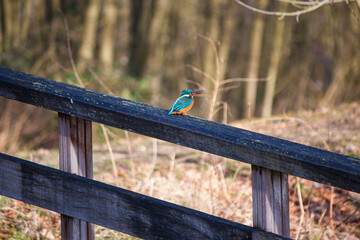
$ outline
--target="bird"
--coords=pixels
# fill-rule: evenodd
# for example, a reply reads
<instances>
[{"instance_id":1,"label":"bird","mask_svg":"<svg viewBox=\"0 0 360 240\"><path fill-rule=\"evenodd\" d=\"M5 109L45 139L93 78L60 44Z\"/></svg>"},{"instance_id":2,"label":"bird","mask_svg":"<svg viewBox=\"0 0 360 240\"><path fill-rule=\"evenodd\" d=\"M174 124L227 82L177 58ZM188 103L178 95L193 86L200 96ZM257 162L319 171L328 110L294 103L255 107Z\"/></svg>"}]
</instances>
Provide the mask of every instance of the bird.
<instances>
[{"instance_id":1,"label":"bird","mask_svg":"<svg viewBox=\"0 0 360 240\"><path fill-rule=\"evenodd\" d=\"M193 90L185 89L187 90L183 90L179 98L177 98L173 104L171 109L168 114L169 115L176 115L174 114L181 115L188 115L190 114L186 114L186 111L190 110L192 107L194 103L194 99L193 97L197 95L199 95L202 93L198 93L191 91Z\"/></svg>"}]
</instances>

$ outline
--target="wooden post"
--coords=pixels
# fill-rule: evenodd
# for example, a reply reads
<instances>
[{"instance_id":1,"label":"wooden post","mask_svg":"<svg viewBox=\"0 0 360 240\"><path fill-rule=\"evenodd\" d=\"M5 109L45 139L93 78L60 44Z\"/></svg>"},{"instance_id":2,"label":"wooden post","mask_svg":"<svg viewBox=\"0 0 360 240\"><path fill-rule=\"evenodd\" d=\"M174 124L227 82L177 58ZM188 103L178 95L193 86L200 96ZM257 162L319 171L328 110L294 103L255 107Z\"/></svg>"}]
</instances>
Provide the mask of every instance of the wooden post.
<instances>
[{"instance_id":1,"label":"wooden post","mask_svg":"<svg viewBox=\"0 0 360 240\"><path fill-rule=\"evenodd\" d=\"M252 165L252 185L253 207L253 226L260 229L282 235L286 237L290 237L289 210L288 175L283 173Z\"/></svg>"},{"instance_id":2,"label":"wooden post","mask_svg":"<svg viewBox=\"0 0 360 240\"><path fill-rule=\"evenodd\" d=\"M59 155L60 169L64 171L72 173L89 178L93 179L92 150L92 122L90 121L70 116L65 114L60 113L58 114L59 124ZM62 239L94 240L94 228L92 224L87 222L64 215L61 215L61 235Z\"/></svg>"}]
</instances>

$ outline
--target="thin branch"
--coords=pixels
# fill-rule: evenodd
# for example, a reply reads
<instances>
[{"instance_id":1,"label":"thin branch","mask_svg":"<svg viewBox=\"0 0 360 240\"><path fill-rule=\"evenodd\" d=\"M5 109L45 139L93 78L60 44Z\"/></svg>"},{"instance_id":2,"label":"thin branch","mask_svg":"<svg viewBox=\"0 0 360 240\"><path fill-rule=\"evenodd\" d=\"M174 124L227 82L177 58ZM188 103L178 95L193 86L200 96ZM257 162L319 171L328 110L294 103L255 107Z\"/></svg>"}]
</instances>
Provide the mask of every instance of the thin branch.
<instances>
[{"instance_id":1,"label":"thin branch","mask_svg":"<svg viewBox=\"0 0 360 240\"><path fill-rule=\"evenodd\" d=\"M268 81L268 78L231 78L221 81L220 85L224 85L224 84L236 82L255 82L264 81Z\"/></svg>"},{"instance_id":2,"label":"thin branch","mask_svg":"<svg viewBox=\"0 0 360 240\"><path fill-rule=\"evenodd\" d=\"M310 129L316 134L323 144L323 145L325 149L325 150L330 151L331 151L331 150L325 139L323 138L317 130L304 120L300 118L294 117L290 117L286 115L285 114L285 118L289 119L290 120L294 120L301 123Z\"/></svg>"},{"instance_id":3,"label":"thin branch","mask_svg":"<svg viewBox=\"0 0 360 240\"><path fill-rule=\"evenodd\" d=\"M296 176L297 182L297 189L298 197L301 213L300 220L297 230L296 234L295 239L296 240L299 238L299 233L300 235L301 228L304 218L305 213L303 203L300 184L300 179L297 177Z\"/></svg>"},{"instance_id":4,"label":"thin branch","mask_svg":"<svg viewBox=\"0 0 360 240\"><path fill-rule=\"evenodd\" d=\"M317 3L317 4L302 10L291 12L283 12L269 11L256 8L249 5L240 0L234 0L235 2L244 7L252 11L263 14L268 15L274 16L278 16L282 18L285 17L293 16L298 18L300 15L311 12L325 5L326 4L328 4L332 3L332 0L324 0L322 1Z\"/></svg>"},{"instance_id":5,"label":"thin branch","mask_svg":"<svg viewBox=\"0 0 360 240\"><path fill-rule=\"evenodd\" d=\"M241 84L236 84L238 85L234 85L226 87L220 88L219 91L223 92L233 89L240 87Z\"/></svg>"},{"instance_id":6,"label":"thin branch","mask_svg":"<svg viewBox=\"0 0 360 240\"><path fill-rule=\"evenodd\" d=\"M72 51L70 41L69 29L67 20L65 14L61 11L65 25L66 34L67 38L67 48L69 56L73 71L77 80L79 83L81 87L85 87L85 86L78 73L74 60L72 53Z\"/></svg>"},{"instance_id":7,"label":"thin branch","mask_svg":"<svg viewBox=\"0 0 360 240\"><path fill-rule=\"evenodd\" d=\"M215 81L215 79L209 74L189 64L187 64L186 67L191 68L193 71L198 73L209 79L214 83Z\"/></svg>"},{"instance_id":8,"label":"thin branch","mask_svg":"<svg viewBox=\"0 0 360 240\"><path fill-rule=\"evenodd\" d=\"M304 6L313 6L318 4L318 2L314 1L308 1L292 0L279 0L277 1L288 3L295 5ZM347 0L332 0L331 4L332 3L337 3L344 2ZM354 0L349 0L352 1L356 1Z\"/></svg>"},{"instance_id":9,"label":"thin branch","mask_svg":"<svg viewBox=\"0 0 360 240\"><path fill-rule=\"evenodd\" d=\"M351 218L359 211L360 211L360 205L358 205L354 211L339 223L337 224L335 228L337 228L342 224L347 221Z\"/></svg>"},{"instance_id":10,"label":"thin branch","mask_svg":"<svg viewBox=\"0 0 360 240\"><path fill-rule=\"evenodd\" d=\"M132 180L133 188L135 188L136 180L136 175L134 163L133 157L133 153L129 133L128 131L124 131L126 139L126 143L129 156L130 161L130 165Z\"/></svg>"},{"instance_id":11,"label":"thin branch","mask_svg":"<svg viewBox=\"0 0 360 240\"><path fill-rule=\"evenodd\" d=\"M208 93L207 89L206 88L202 86L203 85L193 80L187 79L186 78L186 82L191 83L197 86L197 90L195 91L202 91Z\"/></svg>"},{"instance_id":12,"label":"thin branch","mask_svg":"<svg viewBox=\"0 0 360 240\"><path fill-rule=\"evenodd\" d=\"M354 10L350 7L349 0L345 0L346 4L354 17L356 18L359 23L360 21L360 16L356 14Z\"/></svg>"},{"instance_id":13,"label":"thin branch","mask_svg":"<svg viewBox=\"0 0 360 240\"><path fill-rule=\"evenodd\" d=\"M118 186L119 186L118 181L118 171L116 165L115 159L112 148L107 131L107 128L102 124L99 125L101 126L105 139L110 155L111 163L112 163L113 171L115 178L115 185Z\"/></svg>"},{"instance_id":14,"label":"thin branch","mask_svg":"<svg viewBox=\"0 0 360 240\"><path fill-rule=\"evenodd\" d=\"M215 116L223 107L224 106L220 106L216 108L215 108L213 112L213 116Z\"/></svg>"},{"instance_id":15,"label":"thin branch","mask_svg":"<svg viewBox=\"0 0 360 240\"><path fill-rule=\"evenodd\" d=\"M199 34L199 38L200 37L208 42L212 47L215 55L216 71L216 76L213 82L213 84L214 84L209 107L209 111L207 119L210 120L212 120L214 115L213 114L214 109L218 94L219 90L220 82L220 64L218 50L216 46L216 45L212 39L203 35Z\"/></svg>"},{"instance_id":16,"label":"thin branch","mask_svg":"<svg viewBox=\"0 0 360 240\"><path fill-rule=\"evenodd\" d=\"M314 133L319 139L322 143L323 144L323 148L328 151L332 151L326 141L316 129L309 124L309 123L302 119L297 117L293 117L287 116L286 112L283 117L273 117L260 119L252 122L253 124L266 121L282 121L284 120L289 121L293 121L301 123L303 125L309 129L314 132Z\"/></svg>"},{"instance_id":17,"label":"thin branch","mask_svg":"<svg viewBox=\"0 0 360 240\"><path fill-rule=\"evenodd\" d=\"M112 95L116 95L110 90L110 88L106 86L106 85L90 67L88 67L88 69L95 79L96 80L100 83L100 84L106 91Z\"/></svg>"},{"instance_id":18,"label":"thin branch","mask_svg":"<svg viewBox=\"0 0 360 240\"><path fill-rule=\"evenodd\" d=\"M217 48L213 40L209 37L205 36L201 34L199 34L199 38L200 37L209 42L213 48L214 54L215 54L216 70L216 78L219 82L220 72L220 64L218 52Z\"/></svg>"},{"instance_id":19,"label":"thin branch","mask_svg":"<svg viewBox=\"0 0 360 240\"><path fill-rule=\"evenodd\" d=\"M329 210L330 226L331 229L333 233L333 239L336 240L336 236L335 231L333 219L334 215L333 217L333 212L334 196L334 188L332 185L331 187L330 204Z\"/></svg>"}]
</instances>

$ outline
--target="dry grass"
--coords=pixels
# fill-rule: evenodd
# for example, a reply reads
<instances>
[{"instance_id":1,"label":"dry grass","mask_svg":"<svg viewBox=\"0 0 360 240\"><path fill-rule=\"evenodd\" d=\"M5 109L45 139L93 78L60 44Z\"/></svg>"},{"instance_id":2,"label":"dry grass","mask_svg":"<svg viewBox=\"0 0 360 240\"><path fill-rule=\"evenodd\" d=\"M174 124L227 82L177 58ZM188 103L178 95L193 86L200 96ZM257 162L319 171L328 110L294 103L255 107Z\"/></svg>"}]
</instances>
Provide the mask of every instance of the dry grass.
<instances>
[{"instance_id":1,"label":"dry grass","mask_svg":"<svg viewBox=\"0 0 360 240\"><path fill-rule=\"evenodd\" d=\"M60 233L59 231L60 227L59 214L27 204L4 197L0 197L0 239L60 239Z\"/></svg>"},{"instance_id":2,"label":"dry grass","mask_svg":"<svg viewBox=\"0 0 360 240\"><path fill-rule=\"evenodd\" d=\"M156 141L130 133L127 138L115 138L109 128L110 138L113 149L113 162L108 152L108 147L104 145L94 145L94 179L115 185L117 183L121 187L241 223L252 226L252 207L250 165L209 155L205 161L201 161L202 153L194 150L160 141ZM302 225L298 228L301 215L301 211L298 192L296 192L296 177L290 177L290 195L291 237L295 237L298 230L300 239L333 239L334 235L330 225L331 215L333 220L336 235L336 239L360 239L360 195L338 189L334 189L333 209L330 215L331 188L327 186L300 179L300 185L302 201L304 212ZM239 122L234 125L318 147L323 147L324 138L330 146L340 153L360 156L360 104L349 104L334 110L323 110L316 112L305 111L296 115ZM58 239L60 232L59 214L55 213L10 199L0 197L0 239ZM41 150L19 153L15 155L56 168L58 159L57 150ZM96 226L96 239L128 239L126 235L102 227ZM114 176L112 164L115 160L118 175ZM311 126L312 130L296 119L300 119Z\"/></svg>"},{"instance_id":3,"label":"dry grass","mask_svg":"<svg viewBox=\"0 0 360 240\"><path fill-rule=\"evenodd\" d=\"M252 226L252 207L250 165L206 154L206 160L201 159L204 155L197 151L128 133L124 139L118 138L109 128L101 127L107 144L94 146L94 179L171 202L248 225ZM294 178L290 178L291 237L298 235L300 239L360 239L360 215L359 211L360 201L359 195L336 189L332 196L330 188L304 180L297 186ZM327 111L315 113L305 112L295 118L281 117L236 123L238 126L259 132L319 147L324 147L324 139L336 151L346 154L360 155L360 123L360 107L356 104L345 107L347 114L343 114L342 110L334 113ZM0 196L0 239L58 239L60 235L60 221L59 214ZM220 91L225 91L239 86L230 84L251 81L262 81L267 79L248 79L238 78L221 80L219 76L220 62L216 56L216 76L211 76L197 68L189 67L209 79L214 85L209 98L209 120L223 107L226 108L226 103L217 102L217 96ZM41 149L36 151L15 153L20 157L53 167L58 167L57 150L48 151ZM126 235L102 227L96 226L96 239L129 239ZM4 114L1 120L3 130L0 134L1 144L9 140L10 115ZM78 84L84 86L77 72L73 59L67 25L65 20L69 58ZM12 153L18 149L17 140L25 121L25 117L19 117L24 120L16 122L14 138L16 145L7 147ZM217 56L217 48L210 38L202 37L211 44ZM330 226L332 220L335 225L336 236ZM99 78L94 78L110 93ZM309 123L310 128L296 119ZM227 115L227 109L224 110L224 120ZM303 223L298 227L302 215ZM103 142L103 139L98 139L97 142ZM341 131L333 131L341 127ZM301 190L297 193L296 186Z\"/></svg>"}]
</instances>

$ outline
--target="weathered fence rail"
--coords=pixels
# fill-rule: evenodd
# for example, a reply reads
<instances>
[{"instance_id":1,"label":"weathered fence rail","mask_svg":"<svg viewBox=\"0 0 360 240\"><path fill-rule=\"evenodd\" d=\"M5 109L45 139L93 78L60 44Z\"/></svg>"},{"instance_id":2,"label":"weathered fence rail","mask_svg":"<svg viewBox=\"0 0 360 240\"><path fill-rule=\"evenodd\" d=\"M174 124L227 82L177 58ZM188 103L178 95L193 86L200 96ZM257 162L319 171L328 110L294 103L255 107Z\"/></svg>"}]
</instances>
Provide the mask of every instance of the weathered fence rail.
<instances>
[{"instance_id":1,"label":"weathered fence rail","mask_svg":"<svg viewBox=\"0 0 360 240\"><path fill-rule=\"evenodd\" d=\"M286 239L279 236L206 214L140 194L65 172L6 155L0 153L0 194L67 215L142 238L151 239Z\"/></svg>"},{"instance_id":2,"label":"weathered fence rail","mask_svg":"<svg viewBox=\"0 0 360 240\"><path fill-rule=\"evenodd\" d=\"M134 132L232 159L252 164L254 172L253 177L253 187L254 205L254 226L287 236L289 229L288 223L287 174L293 175L348 190L360 193L360 159L342 155L241 129L222 124L188 116L167 116L167 110L70 85L42 78L0 67L0 96L41 107L78 118L96 122ZM134 218L127 224L123 223L124 228L116 230L133 234L131 229L151 221L152 215L143 215L145 218ZM150 201L147 206L145 199L152 199L131 192L144 201L140 208L146 212L150 211L159 200ZM203 215L197 212L169 204L169 206L185 211L209 219L209 215ZM102 184L106 188L114 191L111 195L118 198L117 192L125 191ZM69 215L88 221L93 219L77 217L75 211L82 209L74 207ZM267 216L272 218L271 222L275 222L276 228L268 227ZM241 226L235 223L231 224L224 220L219 221L219 225L227 223L233 226ZM6 178L0 177L1 190L6 182ZM150 235L133 235L148 238L157 238ZM87 180L94 184L86 185L90 188L98 185L91 180ZM252 235L243 235L239 233L239 238L247 238ZM276 230L279 225L283 226L284 230ZM9 193L1 191L0 194L9 195ZM1 157L0 166L5 161ZM122 221L115 218L110 218L114 221ZM231 238L235 235L222 235ZM162 224L155 225L161 229ZM115 209L124 205L116 205ZM107 218L106 212L102 217ZM179 210L179 217L183 213ZM81 178L72 176L77 180ZM262 221L256 220L257 216ZM54 211L62 212L58 209ZM172 220L176 226L176 221ZM173 238L178 238L174 234Z\"/></svg>"}]
</instances>

